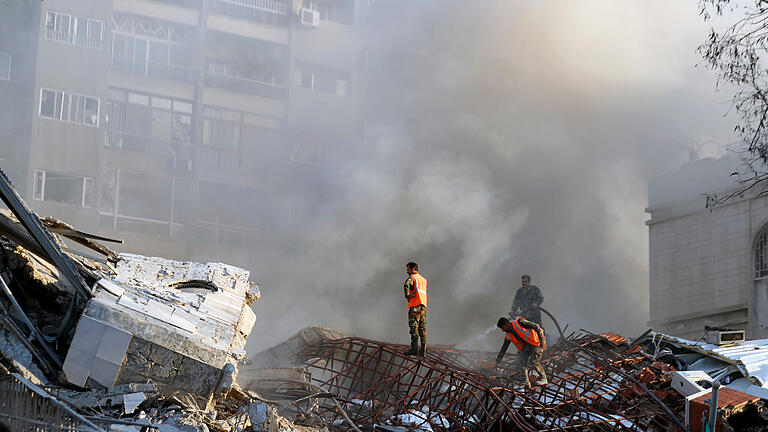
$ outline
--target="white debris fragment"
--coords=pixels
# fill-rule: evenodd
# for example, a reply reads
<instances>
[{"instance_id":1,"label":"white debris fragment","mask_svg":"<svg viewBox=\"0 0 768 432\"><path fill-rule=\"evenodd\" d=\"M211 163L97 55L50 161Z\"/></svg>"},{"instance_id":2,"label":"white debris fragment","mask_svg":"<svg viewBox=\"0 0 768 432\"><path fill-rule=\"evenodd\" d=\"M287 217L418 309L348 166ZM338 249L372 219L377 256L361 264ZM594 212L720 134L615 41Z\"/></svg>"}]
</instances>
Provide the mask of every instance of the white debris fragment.
<instances>
[{"instance_id":1,"label":"white debris fragment","mask_svg":"<svg viewBox=\"0 0 768 432\"><path fill-rule=\"evenodd\" d=\"M124 393L123 398L124 410L125 414L132 414L135 410L146 398L145 394L141 392L125 394Z\"/></svg>"},{"instance_id":2,"label":"white debris fragment","mask_svg":"<svg viewBox=\"0 0 768 432\"><path fill-rule=\"evenodd\" d=\"M428 420L428 416L424 413L420 411L415 410L410 413L396 415L395 418L401 424L409 426L417 426L418 429L428 431L432 431L432 428Z\"/></svg>"},{"instance_id":3,"label":"white debris fragment","mask_svg":"<svg viewBox=\"0 0 768 432\"><path fill-rule=\"evenodd\" d=\"M369 400L356 399L352 399L350 402L356 405L362 406L366 408L372 408L373 404L373 402Z\"/></svg>"}]
</instances>

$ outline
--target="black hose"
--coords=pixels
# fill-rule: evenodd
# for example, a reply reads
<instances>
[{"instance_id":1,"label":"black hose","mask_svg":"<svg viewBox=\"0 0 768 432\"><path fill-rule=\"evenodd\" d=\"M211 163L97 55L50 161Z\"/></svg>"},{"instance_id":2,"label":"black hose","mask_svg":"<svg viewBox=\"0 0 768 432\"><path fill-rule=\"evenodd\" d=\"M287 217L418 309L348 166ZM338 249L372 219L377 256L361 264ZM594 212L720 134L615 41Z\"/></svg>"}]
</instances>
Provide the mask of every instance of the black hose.
<instances>
[{"instance_id":1,"label":"black hose","mask_svg":"<svg viewBox=\"0 0 768 432\"><path fill-rule=\"evenodd\" d=\"M545 309L541 307L538 307L539 311L540 310L550 317L550 318L554 323L559 333L562 340L565 340L565 336L558 322L555 318L550 312Z\"/></svg>"}]
</instances>

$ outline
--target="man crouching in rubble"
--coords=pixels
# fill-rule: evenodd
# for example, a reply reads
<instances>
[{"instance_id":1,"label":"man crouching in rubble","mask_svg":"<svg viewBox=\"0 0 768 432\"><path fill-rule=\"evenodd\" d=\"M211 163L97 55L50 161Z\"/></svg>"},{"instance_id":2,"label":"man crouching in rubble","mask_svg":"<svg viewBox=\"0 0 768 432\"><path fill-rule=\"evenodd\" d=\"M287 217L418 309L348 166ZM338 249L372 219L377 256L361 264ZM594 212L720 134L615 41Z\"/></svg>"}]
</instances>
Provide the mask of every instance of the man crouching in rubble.
<instances>
[{"instance_id":1,"label":"man crouching in rubble","mask_svg":"<svg viewBox=\"0 0 768 432\"><path fill-rule=\"evenodd\" d=\"M426 332L427 285L427 280L418 271L418 265L414 262L409 262L406 266L406 270L408 277L404 284L404 294L407 301L408 299L408 321L410 330L411 342L411 349L405 353L408 355L418 355L425 358L426 352L426 343L427 339ZM421 343L420 348L418 347L419 335L421 338Z\"/></svg>"},{"instance_id":2,"label":"man crouching in rubble","mask_svg":"<svg viewBox=\"0 0 768 432\"><path fill-rule=\"evenodd\" d=\"M537 324L518 316L510 322L507 318L503 317L498 320L497 325L501 330L505 332L505 339L496 360L497 365L501 362L509 346L510 342L514 343L519 352L518 356L522 369L525 387L530 389L529 372L530 368L536 370L539 375L539 380L536 381L535 385L544 385L548 383L546 375L541 364L543 351L547 348L545 336L541 327Z\"/></svg>"}]
</instances>

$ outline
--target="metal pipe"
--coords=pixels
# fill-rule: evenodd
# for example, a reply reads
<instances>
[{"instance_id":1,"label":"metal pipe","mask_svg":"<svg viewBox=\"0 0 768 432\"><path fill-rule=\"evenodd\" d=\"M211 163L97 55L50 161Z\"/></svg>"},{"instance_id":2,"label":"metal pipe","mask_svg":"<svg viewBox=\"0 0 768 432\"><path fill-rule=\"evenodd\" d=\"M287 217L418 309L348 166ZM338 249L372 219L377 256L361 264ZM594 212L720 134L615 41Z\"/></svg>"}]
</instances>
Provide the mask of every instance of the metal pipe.
<instances>
[{"instance_id":1,"label":"metal pipe","mask_svg":"<svg viewBox=\"0 0 768 432\"><path fill-rule=\"evenodd\" d=\"M711 432L716 432L717 423L718 401L719 387L721 385L719 381L714 381L712 385L711 397L710 397L709 430Z\"/></svg>"}]
</instances>

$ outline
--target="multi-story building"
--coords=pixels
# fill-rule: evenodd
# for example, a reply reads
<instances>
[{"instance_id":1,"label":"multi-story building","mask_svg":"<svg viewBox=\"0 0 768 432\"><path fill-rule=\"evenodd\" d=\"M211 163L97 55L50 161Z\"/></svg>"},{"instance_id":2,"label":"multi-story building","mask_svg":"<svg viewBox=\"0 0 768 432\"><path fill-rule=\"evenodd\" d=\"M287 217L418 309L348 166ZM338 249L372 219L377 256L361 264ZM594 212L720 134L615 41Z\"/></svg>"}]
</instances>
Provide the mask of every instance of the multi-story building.
<instances>
[{"instance_id":1,"label":"multi-story building","mask_svg":"<svg viewBox=\"0 0 768 432\"><path fill-rule=\"evenodd\" d=\"M737 184L731 173L743 172L745 168L739 158L730 156L719 159L705 159L690 163L679 170L651 180L649 184L649 206L647 211L652 216L648 222L650 243L650 324L654 329L695 340L701 338L706 326L746 330L749 339L768 338L768 197L761 193L763 185L743 191L748 184ZM723 203L706 209L706 195L731 198Z\"/></svg>"},{"instance_id":2,"label":"multi-story building","mask_svg":"<svg viewBox=\"0 0 768 432\"><path fill-rule=\"evenodd\" d=\"M301 227L302 221L324 197L324 177L340 154L360 138L365 36L360 24L367 3L359 0L50 0L0 0L0 164L32 207L42 215L53 215L84 230L124 239L126 249L171 257L204 259L212 257L248 267L248 250L254 244Z\"/></svg>"}]
</instances>

